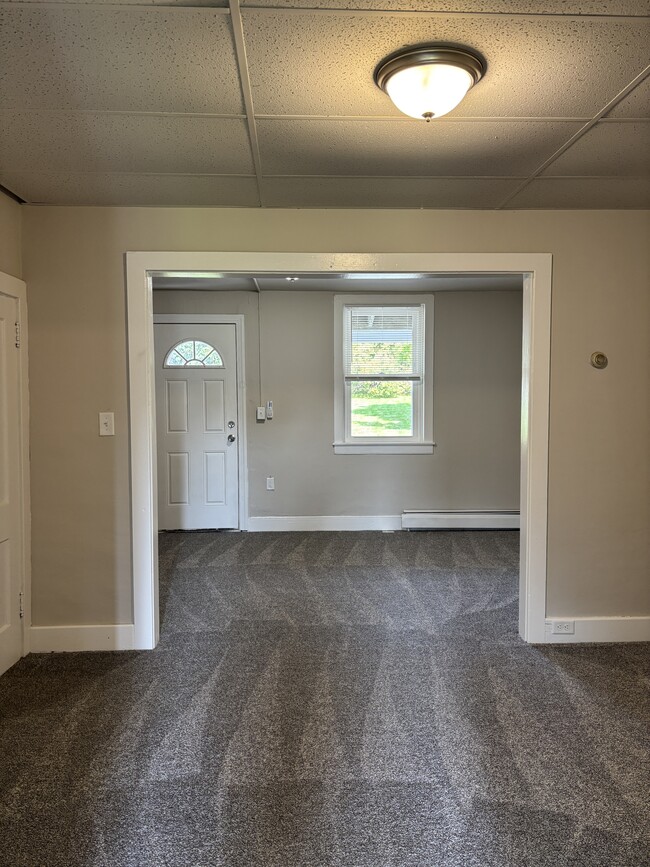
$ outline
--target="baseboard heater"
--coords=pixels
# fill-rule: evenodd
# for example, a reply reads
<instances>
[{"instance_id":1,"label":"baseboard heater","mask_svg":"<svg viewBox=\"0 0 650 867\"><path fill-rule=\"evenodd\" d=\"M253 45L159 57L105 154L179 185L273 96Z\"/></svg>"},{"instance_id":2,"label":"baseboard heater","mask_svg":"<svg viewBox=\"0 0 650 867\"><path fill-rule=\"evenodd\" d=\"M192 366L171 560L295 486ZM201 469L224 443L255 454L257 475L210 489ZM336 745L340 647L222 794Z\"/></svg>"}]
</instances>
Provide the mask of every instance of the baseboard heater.
<instances>
[{"instance_id":1,"label":"baseboard heater","mask_svg":"<svg viewBox=\"0 0 650 867\"><path fill-rule=\"evenodd\" d=\"M442 510L406 510L402 513L401 524L403 529L520 529L520 514L519 510L505 511L464 511Z\"/></svg>"}]
</instances>

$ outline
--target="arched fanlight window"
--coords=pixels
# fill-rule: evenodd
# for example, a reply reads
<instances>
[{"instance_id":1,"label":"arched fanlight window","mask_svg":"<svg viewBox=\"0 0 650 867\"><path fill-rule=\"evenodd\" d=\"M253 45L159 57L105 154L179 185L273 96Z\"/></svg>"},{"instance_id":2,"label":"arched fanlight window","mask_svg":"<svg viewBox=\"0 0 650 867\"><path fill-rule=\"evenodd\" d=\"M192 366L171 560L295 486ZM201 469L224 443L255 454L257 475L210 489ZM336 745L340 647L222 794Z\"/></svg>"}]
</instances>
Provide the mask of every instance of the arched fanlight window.
<instances>
[{"instance_id":1,"label":"arched fanlight window","mask_svg":"<svg viewBox=\"0 0 650 867\"><path fill-rule=\"evenodd\" d=\"M187 340L177 343L168 353L164 362L164 368L191 367L224 367L223 361L219 353L212 345L200 340Z\"/></svg>"}]
</instances>

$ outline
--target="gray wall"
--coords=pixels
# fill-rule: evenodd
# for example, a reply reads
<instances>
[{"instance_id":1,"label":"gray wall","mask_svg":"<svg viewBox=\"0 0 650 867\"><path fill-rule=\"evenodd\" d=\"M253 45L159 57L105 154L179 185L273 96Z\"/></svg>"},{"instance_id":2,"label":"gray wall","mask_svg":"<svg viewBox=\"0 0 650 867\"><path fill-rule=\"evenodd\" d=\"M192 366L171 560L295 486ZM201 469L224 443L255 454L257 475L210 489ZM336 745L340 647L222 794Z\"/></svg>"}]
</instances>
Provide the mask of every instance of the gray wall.
<instances>
[{"instance_id":1,"label":"gray wall","mask_svg":"<svg viewBox=\"0 0 650 867\"><path fill-rule=\"evenodd\" d=\"M22 278L21 222L21 206L0 191L0 271L18 278Z\"/></svg>"},{"instance_id":2,"label":"gray wall","mask_svg":"<svg viewBox=\"0 0 650 867\"><path fill-rule=\"evenodd\" d=\"M265 292L260 297L263 400L274 400L274 419L263 424L255 423L255 408L259 400L257 313L256 293L191 291L183 292L159 291L154 294L154 311L162 313L244 313L246 325L246 365L250 515L397 515L410 508L491 509L518 509L519 497L519 451L521 358L522 293L510 291L436 292L434 307L434 439L438 445L433 455L333 455L333 294L329 292ZM276 491L266 492L265 478L274 475Z\"/></svg>"},{"instance_id":3,"label":"gray wall","mask_svg":"<svg viewBox=\"0 0 650 867\"><path fill-rule=\"evenodd\" d=\"M531 211L527 212L113 208L23 206L23 274L29 287L30 357L34 623L46 625L130 622L132 597L131 578L124 259L127 250L498 252L545 252L553 254L547 613L552 616L650 615L650 361L650 211ZM116 437L97 437L97 412L115 410ZM588 363L593 350L607 351L611 361L606 371L595 371ZM271 442L259 460L274 453ZM74 354L61 350L74 345Z\"/></svg>"}]
</instances>

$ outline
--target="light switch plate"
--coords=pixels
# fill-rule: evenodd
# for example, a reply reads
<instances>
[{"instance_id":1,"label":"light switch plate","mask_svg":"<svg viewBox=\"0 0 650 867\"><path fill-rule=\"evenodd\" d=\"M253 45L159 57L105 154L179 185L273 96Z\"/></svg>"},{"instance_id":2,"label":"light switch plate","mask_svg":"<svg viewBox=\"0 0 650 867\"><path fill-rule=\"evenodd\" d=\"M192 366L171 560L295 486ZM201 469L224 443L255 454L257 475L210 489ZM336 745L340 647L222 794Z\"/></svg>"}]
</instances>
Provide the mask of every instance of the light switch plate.
<instances>
[{"instance_id":1,"label":"light switch plate","mask_svg":"<svg viewBox=\"0 0 650 867\"><path fill-rule=\"evenodd\" d=\"M265 406L258 406L256 409L256 417L257 421L265 421L266 417L266 410Z\"/></svg>"},{"instance_id":2,"label":"light switch plate","mask_svg":"<svg viewBox=\"0 0 650 867\"><path fill-rule=\"evenodd\" d=\"M111 412L103 412L99 414L99 436L114 436L114 414Z\"/></svg>"}]
</instances>

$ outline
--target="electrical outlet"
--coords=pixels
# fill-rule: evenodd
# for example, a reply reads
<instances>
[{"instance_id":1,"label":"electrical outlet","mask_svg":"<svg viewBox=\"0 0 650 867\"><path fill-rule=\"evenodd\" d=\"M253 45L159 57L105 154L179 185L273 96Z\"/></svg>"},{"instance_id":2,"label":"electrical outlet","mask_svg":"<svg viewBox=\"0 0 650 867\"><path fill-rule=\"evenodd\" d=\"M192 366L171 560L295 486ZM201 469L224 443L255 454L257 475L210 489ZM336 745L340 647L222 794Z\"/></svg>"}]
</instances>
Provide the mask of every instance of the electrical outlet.
<instances>
[{"instance_id":1,"label":"electrical outlet","mask_svg":"<svg viewBox=\"0 0 650 867\"><path fill-rule=\"evenodd\" d=\"M552 634L575 634L575 621L567 620L552 620Z\"/></svg>"},{"instance_id":2,"label":"electrical outlet","mask_svg":"<svg viewBox=\"0 0 650 867\"><path fill-rule=\"evenodd\" d=\"M274 491L275 489L275 482L274 477L267 477L266 480L266 487L267 491Z\"/></svg>"}]
</instances>

